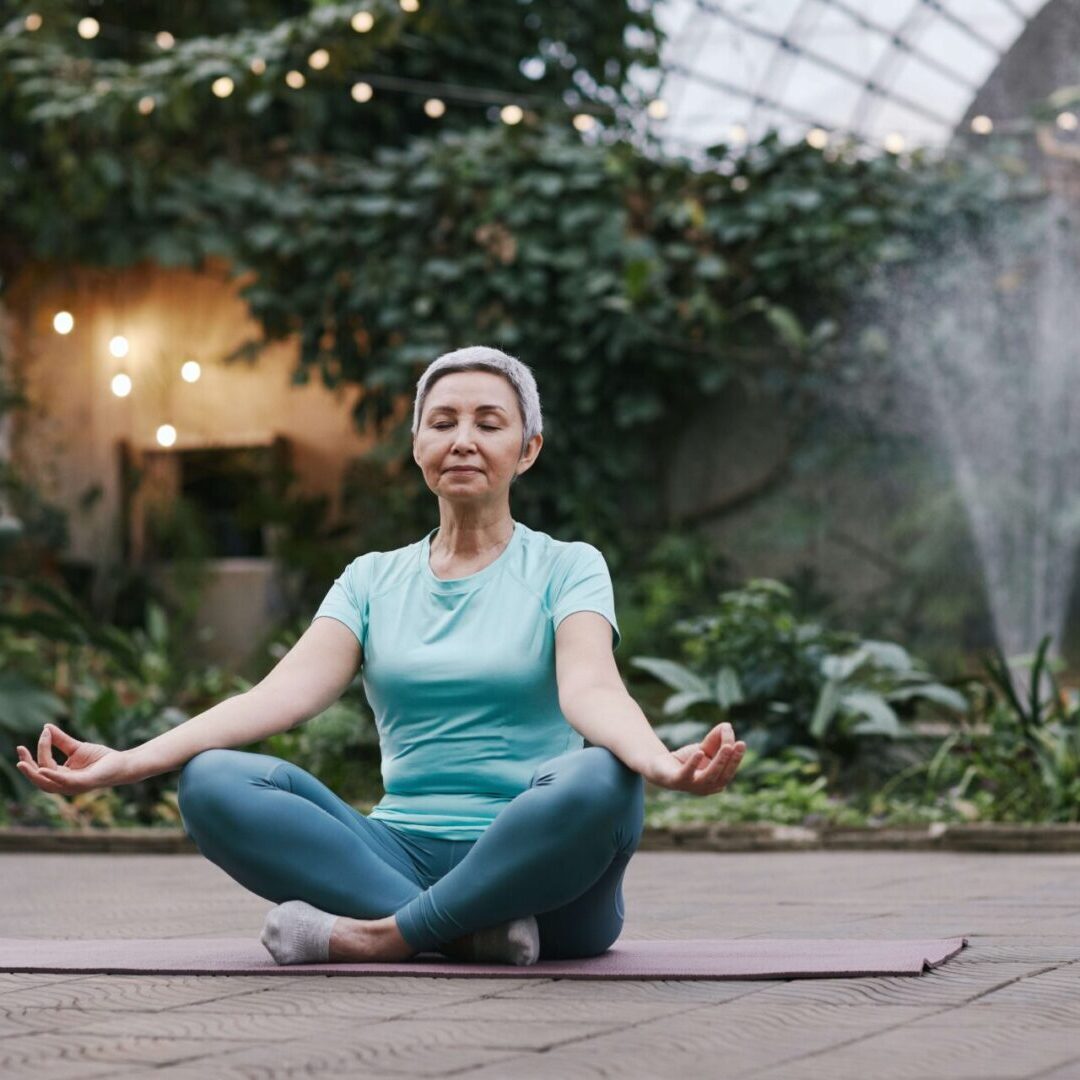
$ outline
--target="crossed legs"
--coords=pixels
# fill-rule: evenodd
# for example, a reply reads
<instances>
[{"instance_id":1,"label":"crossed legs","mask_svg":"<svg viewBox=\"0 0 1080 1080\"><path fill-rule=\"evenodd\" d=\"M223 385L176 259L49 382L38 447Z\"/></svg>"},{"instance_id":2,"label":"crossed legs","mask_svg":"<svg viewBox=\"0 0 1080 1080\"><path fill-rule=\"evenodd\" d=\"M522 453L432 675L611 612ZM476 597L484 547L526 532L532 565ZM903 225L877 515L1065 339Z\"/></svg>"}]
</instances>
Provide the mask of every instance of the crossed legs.
<instances>
[{"instance_id":1,"label":"crossed legs","mask_svg":"<svg viewBox=\"0 0 1080 1080\"><path fill-rule=\"evenodd\" d=\"M529 914L537 916L542 960L596 955L611 946L622 929L624 908L621 885L625 869L640 839L643 822L643 780L605 748L591 747L550 758L535 769L529 788L507 804L480 838L470 845L456 844L457 864L426 887L404 836L379 821L366 818L303 769L274 757L226 749L207 750L191 759L181 772L179 802L185 828L203 854L246 888L278 904L296 898L341 917L334 926L331 959L396 959L439 947L469 934Z\"/></svg>"}]
</instances>

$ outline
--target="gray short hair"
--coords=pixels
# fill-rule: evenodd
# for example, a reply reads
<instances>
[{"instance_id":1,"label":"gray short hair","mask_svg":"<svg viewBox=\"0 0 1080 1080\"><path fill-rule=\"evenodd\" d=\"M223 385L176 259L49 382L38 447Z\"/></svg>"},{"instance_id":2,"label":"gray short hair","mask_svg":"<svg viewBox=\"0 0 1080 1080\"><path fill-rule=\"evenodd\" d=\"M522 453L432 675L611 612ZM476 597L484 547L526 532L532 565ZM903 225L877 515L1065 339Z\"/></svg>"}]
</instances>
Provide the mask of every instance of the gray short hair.
<instances>
[{"instance_id":1,"label":"gray short hair","mask_svg":"<svg viewBox=\"0 0 1080 1080\"><path fill-rule=\"evenodd\" d=\"M498 349L484 346L468 346L443 354L429 364L417 382L412 431L414 437L418 434L423 405L432 386L439 378L452 372L470 370L486 370L505 376L515 391L524 426L521 455L532 437L542 432L542 413L536 381L530 368L519 360Z\"/></svg>"}]
</instances>

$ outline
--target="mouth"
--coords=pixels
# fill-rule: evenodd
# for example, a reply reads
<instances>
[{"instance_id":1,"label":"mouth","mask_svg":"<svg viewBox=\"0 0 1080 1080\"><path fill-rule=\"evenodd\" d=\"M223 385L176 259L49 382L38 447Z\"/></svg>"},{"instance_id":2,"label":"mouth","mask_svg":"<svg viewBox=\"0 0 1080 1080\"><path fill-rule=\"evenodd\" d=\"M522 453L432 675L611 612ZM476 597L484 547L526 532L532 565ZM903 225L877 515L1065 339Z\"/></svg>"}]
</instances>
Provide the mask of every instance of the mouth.
<instances>
[{"instance_id":1,"label":"mouth","mask_svg":"<svg viewBox=\"0 0 1080 1080\"><path fill-rule=\"evenodd\" d=\"M471 467L453 467L445 471L449 472L478 472L479 470L475 468Z\"/></svg>"}]
</instances>

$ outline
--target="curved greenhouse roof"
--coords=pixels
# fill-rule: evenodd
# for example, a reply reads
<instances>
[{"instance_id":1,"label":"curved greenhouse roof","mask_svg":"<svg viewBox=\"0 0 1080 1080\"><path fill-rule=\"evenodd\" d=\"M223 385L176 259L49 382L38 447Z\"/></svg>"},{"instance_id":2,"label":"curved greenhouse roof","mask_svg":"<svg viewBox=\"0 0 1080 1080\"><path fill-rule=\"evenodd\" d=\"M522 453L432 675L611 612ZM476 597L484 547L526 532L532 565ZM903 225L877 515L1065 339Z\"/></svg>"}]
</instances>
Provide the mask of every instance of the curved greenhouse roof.
<instances>
[{"instance_id":1,"label":"curved greenhouse roof","mask_svg":"<svg viewBox=\"0 0 1080 1080\"><path fill-rule=\"evenodd\" d=\"M667 37L662 53L664 74L660 92L669 113L654 129L673 151L685 153L716 143L757 139L772 126L786 139L801 137L811 128L851 134L873 145L893 149L944 145L963 120L975 99L1034 17L1057 0L843 0L665 0L654 12Z\"/></svg>"}]
</instances>

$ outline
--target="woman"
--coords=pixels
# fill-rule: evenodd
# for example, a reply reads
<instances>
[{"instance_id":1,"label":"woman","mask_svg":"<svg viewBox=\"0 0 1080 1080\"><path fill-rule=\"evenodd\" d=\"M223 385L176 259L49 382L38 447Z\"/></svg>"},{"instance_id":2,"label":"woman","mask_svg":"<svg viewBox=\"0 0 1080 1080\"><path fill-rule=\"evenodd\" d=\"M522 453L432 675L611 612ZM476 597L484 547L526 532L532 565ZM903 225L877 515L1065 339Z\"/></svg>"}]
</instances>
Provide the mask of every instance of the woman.
<instances>
[{"instance_id":1,"label":"woman","mask_svg":"<svg viewBox=\"0 0 1080 1080\"><path fill-rule=\"evenodd\" d=\"M533 374L523 363L496 349L470 346L438 357L418 380L413 419L413 455L439 505L439 525L422 540L391 552L368 552L352 562L332 586L300 641L259 684L133 749L120 752L81 741L48 724L39 739L37 761L20 746L18 768L43 790L68 794L138 780L182 766L178 792L184 828L203 854L249 890L275 902L260 938L277 963L395 961L433 950L455 958L520 964L601 954L618 938L623 922L622 878L643 828L643 777L660 786L707 796L725 787L746 749L724 722L697 743L669 752L625 689L612 654L619 641L610 577L602 554L588 543L559 541L511 519L509 488L536 460L543 442L540 403ZM295 726L335 702L360 669L379 731L385 796L365 817L295 763L233 749ZM52 759L53 744L68 757L62 766Z\"/></svg>"}]
</instances>

